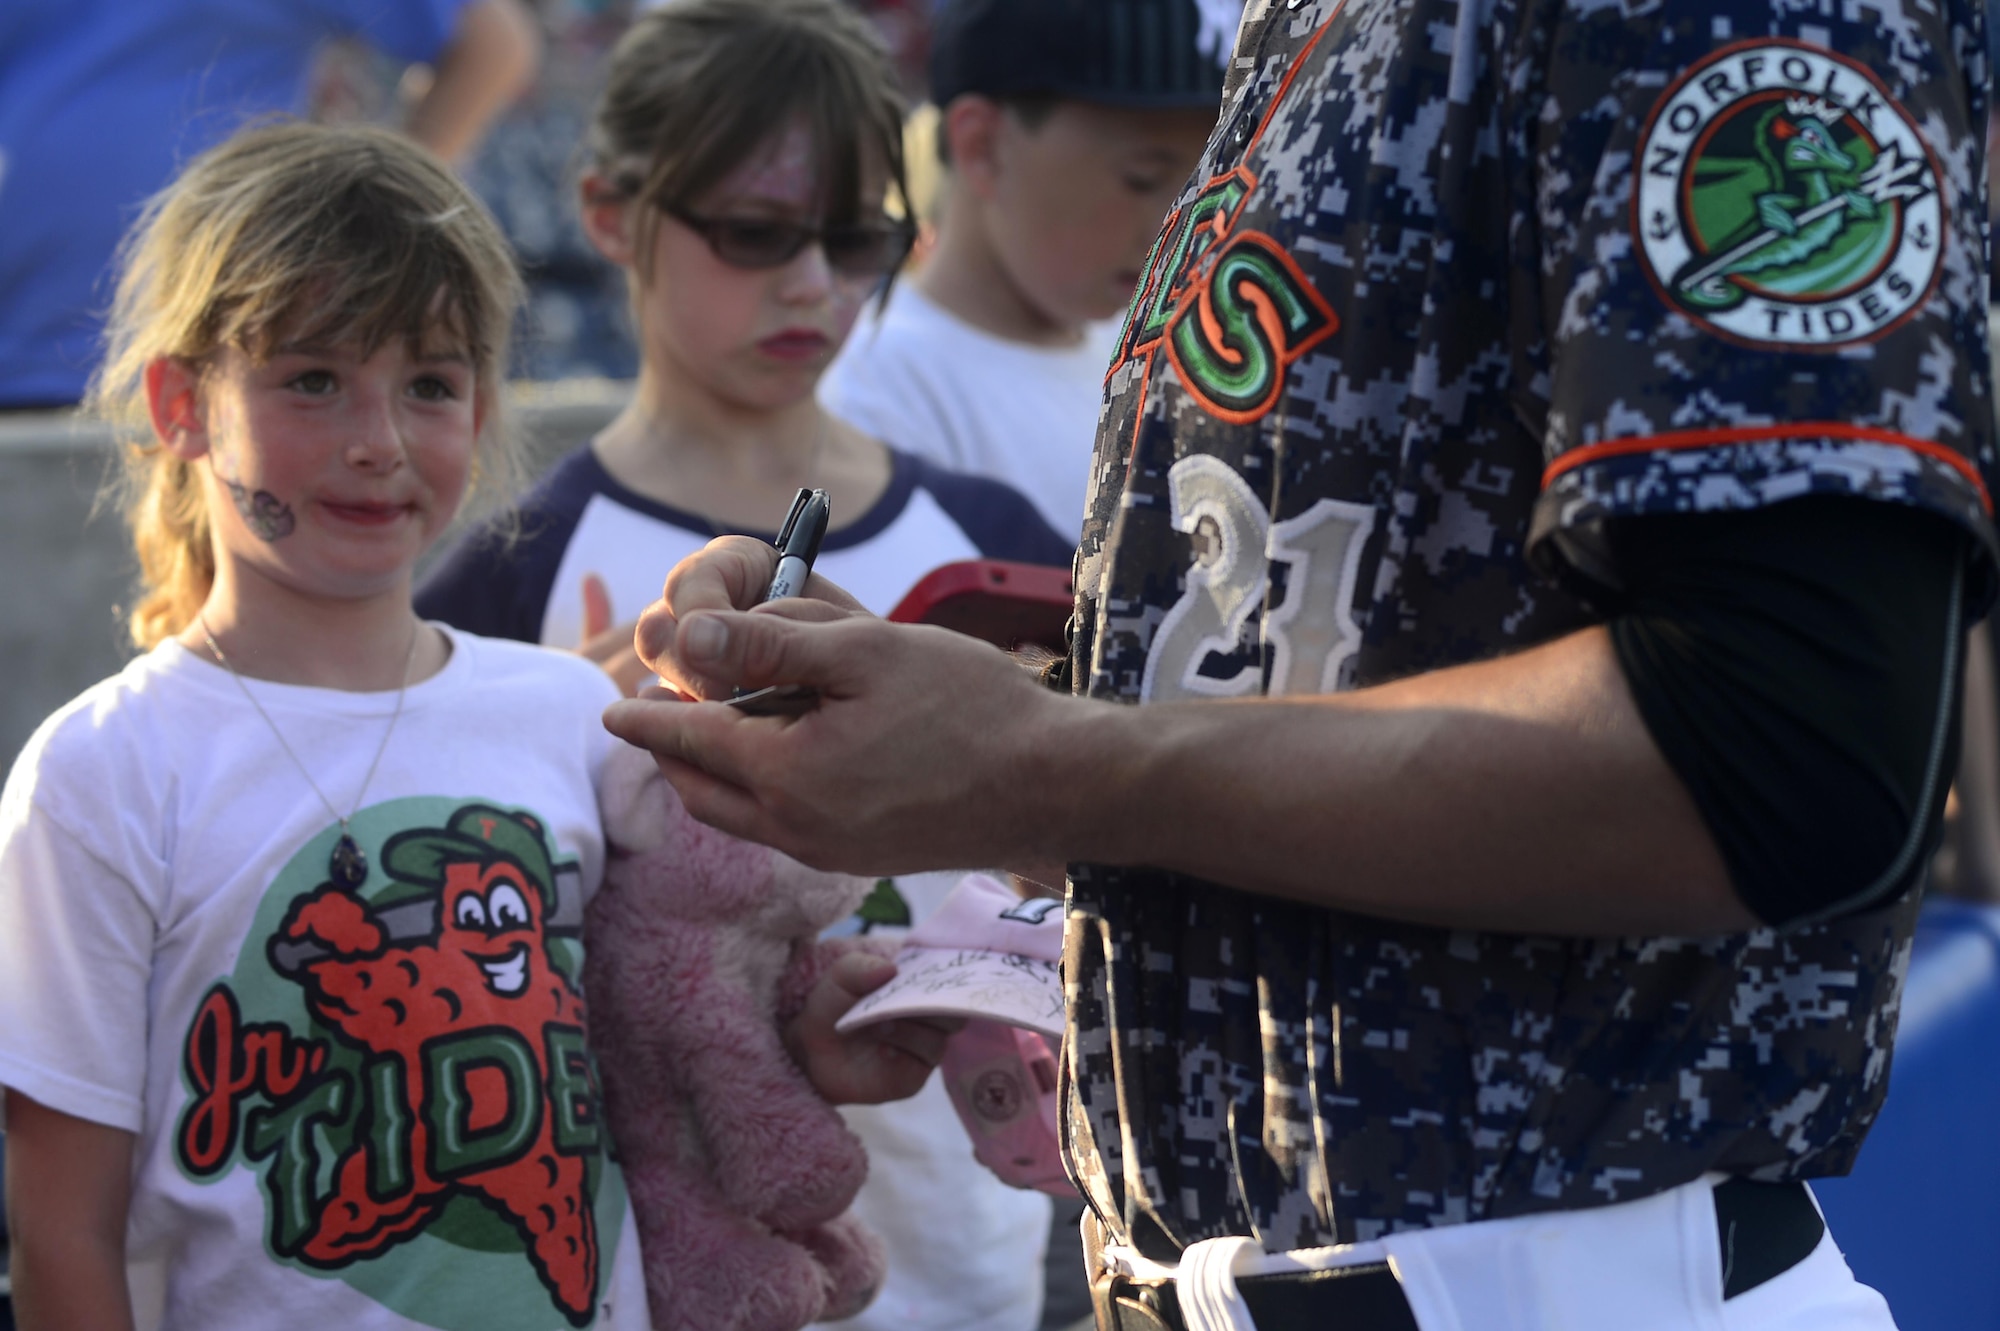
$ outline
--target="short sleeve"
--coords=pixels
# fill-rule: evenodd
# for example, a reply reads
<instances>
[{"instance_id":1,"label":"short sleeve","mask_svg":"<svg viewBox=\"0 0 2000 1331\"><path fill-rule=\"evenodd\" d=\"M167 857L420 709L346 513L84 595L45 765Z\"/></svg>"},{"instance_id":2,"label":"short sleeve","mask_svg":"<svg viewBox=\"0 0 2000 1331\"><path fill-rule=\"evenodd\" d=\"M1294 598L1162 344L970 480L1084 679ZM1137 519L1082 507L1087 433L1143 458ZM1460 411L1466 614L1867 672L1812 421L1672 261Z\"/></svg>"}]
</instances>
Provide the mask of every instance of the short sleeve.
<instances>
[{"instance_id":1,"label":"short sleeve","mask_svg":"<svg viewBox=\"0 0 2000 1331\"><path fill-rule=\"evenodd\" d=\"M1629 18L1620 7L1564 5L1560 22L1515 53L1525 93L1512 113L1510 142L1528 166L1534 194L1517 219L1515 256L1547 362L1524 379L1546 395L1522 413L1542 432L1545 472L1531 539L1536 558L1617 586L1602 530L1610 518L1751 508L1811 493L1854 495L1931 509L1973 532L1991 563L1994 456L1986 325L1983 164L1986 105L1983 13L1972 0L1828 10L1749 0L1700 0Z\"/></svg>"},{"instance_id":2,"label":"short sleeve","mask_svg":"<svg viewBox=\"0 0 2000 1331\"><path fill-rule=\"evenodd\" d=\"M0 803L0 1082L61 1113L134 1132L141 1130L147 1057L148 1005L156 918L138 884L114 870L37 804L19 770Z\"/></svg>"}]
</instances>

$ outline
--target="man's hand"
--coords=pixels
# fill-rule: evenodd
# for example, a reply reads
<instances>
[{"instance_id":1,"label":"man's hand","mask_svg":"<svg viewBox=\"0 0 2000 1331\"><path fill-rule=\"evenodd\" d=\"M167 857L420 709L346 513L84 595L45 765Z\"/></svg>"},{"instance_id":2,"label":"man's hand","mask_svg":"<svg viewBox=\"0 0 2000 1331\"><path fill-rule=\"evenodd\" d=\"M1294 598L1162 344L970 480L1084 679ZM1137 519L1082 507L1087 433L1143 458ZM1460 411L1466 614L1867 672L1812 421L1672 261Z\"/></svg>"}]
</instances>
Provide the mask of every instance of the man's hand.
<instances>
[{"instance_id":1,"label":"man's hand","mask_svg":"<svg viewBox=\"0 0 2000 1331\"><path fill-rule=\"evenodd\" d=\"M680 617L673 638L655 640L656 662L673 667L684 689L714 697L737 685L807 684L820 692L819 707L795 718L752 717L724 704L640 700L612 705L604 719L613 733L650 751L694 817L737 836L771 845L813 866L876 875L970 864L1021 864L1067 851L1061 828L1072 805L1049 774L1061 758L1063 771L1087 771L1097 763L1073 761L1094 716L1112 711L1055 696L1040 688L999 649L945 629L890 624L823 603L785 601L753 613L705 611Z\"/></svg>"},{"instance_id":2,"label":"man's hand","mask_svg":"<svg viewBox=\"0 0 2000 1331\"><path fill-rule=\"evenodd\" d=\"M693 697L718 698L737 685L804 684L820 693L818 708L794 718L748 716L724 703L650 700L615 703L604 716L612 733L649 750L693 817L821 868L876 875L977 864L1010 867L1053 887L1056 863L1144 864L1325 907L1439 926L1575 936L1711 936L1755 927L1697 810L1649 735L1602 625L1504 656L1329 696L1164 702L1137 708L1056 696L1039 687L1002 651L940 628L887 624L839 604L823 582L814 596L738 610L761 595L775 559L761 542L718 542L677 568L640 630L640 655Z\"/></svg>"},{"instance_id":3,"label":"man's hand","mask_svg":"<svg viewBox=\"0 0 2000 1331\"><path fill-rule=\"evenodd\" d=\"M681 561L669 574L662 599L650 606L640 618L635 636L637 654L647 667L684 694L698 698L727 697L738 681L710 678L681 659L677 646L680 621L697 612L712 610L752 610L762 605L778 562L778 552L767 543L745 536L725 536L712 541L701 551ZM811 575L802 596L780 604L794 617L816 617L814 603L843 613L867 613L850 594L816 573Z\"/></svg>"},{"instance_id":4,"label":"man's hand","mask_svg":"<svg viewBox=\"0 0 2000 1331\"><path fill-rule=\"evenodd\" d=\"M816 984L803 1009L784 1032L785 1045L819 1094L831 1104L872 1104L907 1098L919 1091L942 1055L946 1038L961 1023L900 1018L868 1024L846 1034L835 1030L835 1023L859 1000L894 978L894 963L859 951L840 958Z\"/></svg>"}]
</instances>

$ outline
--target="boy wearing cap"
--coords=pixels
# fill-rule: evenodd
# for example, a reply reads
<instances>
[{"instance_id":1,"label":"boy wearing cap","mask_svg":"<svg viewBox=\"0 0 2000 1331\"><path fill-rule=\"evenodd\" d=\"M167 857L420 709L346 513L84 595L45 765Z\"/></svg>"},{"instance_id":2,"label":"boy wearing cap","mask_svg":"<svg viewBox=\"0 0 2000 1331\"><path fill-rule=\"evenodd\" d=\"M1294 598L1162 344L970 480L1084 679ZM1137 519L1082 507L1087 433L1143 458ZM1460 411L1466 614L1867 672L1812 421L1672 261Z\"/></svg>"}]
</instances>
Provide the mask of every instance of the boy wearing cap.
<instances>
[{"instance_id":1,"label":"boy wearing cap","mask_svg":"<svg viewBox=\"0 0 2000 1331\"><path fill-rule=\"evenodd\" d=\"M952 468L1004 481L1031 498L1050 525L1073 536L1081 529L1092 435L1118 326L1163 216L1214 123L1230 39L1215 5L1186 0L946 0L935 22L930 69L932 98L941 109L937 143L948 169L935 252L912 280L897 285L885 309L858 327L819 388L829 409L879 437Z\"/></svg>"}]
</instances>

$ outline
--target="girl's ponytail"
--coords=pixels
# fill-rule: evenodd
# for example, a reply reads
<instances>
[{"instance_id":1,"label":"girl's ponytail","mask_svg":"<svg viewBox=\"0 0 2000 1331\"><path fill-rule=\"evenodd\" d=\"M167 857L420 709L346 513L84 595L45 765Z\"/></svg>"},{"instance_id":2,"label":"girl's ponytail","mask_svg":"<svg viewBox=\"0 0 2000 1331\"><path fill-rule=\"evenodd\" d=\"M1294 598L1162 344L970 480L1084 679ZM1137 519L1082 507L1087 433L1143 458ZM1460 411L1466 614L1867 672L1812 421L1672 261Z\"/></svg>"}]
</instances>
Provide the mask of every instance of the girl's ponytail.
<instances>
[{"instance_id":1,"label":"girl's ponytail","mask_svg":"<svg viewBox=\"0 0 2000 1331\"><path fill-rule=\"evenodd\" d=\"M141 593L126 615L132 642L146 650L191 624L213 585L214 569L207 507L198 476L191 464L167 454L156 443L149 446L128 443L125 467L132 492L124 510L139 568Z\"/></svg>"}]
</instances>

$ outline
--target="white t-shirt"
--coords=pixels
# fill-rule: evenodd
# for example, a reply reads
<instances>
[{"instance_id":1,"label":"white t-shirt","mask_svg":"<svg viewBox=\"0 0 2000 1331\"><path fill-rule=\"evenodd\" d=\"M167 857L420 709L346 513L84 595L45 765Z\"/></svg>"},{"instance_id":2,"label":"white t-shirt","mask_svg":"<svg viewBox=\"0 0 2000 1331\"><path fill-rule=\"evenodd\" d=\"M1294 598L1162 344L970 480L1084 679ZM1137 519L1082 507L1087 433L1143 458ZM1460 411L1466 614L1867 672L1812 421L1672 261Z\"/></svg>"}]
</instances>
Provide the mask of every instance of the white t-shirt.
<instances>
[{"instance_id":1,"label":"white t-shirt","mask_svg":"<svg viewBox=\"0 0 2000 1331\"><path fill-rule=\"evenodd\" d=\"M572 656L451 632L452 657L438 675L412 686L351 829L370 865L358 894L331 884L327 861L340 829L271 731L274 723L325 792L344 808L355 797L395 707L395 693L350 693L249 680L271 723L254 711L228 673L169 641L48 718L21 754L0 797L0 1081L55 1110L137 1134L128 1244L135 1289L164 1287L162 1307L138 1309L141 1324L212 1331L294 1324L354 1331L425 1326L480 1331L651 1327L623 1178L604 1150L579 990L582 909L604 870L596 787L611 743L599 717L615 691L595 666Z\"/></svg>"},{"instance_id":2,"label":"white t-shirt","mask_svg":"<svg viewBox=\"0 0 2000 1331\"><path fill-rule=\"evenodd\" d=\"M1027 495L1051 527L1073 546L1080 536L1103 387L1120 326L1117 320L1091 325L1075 347L1050 348L1004 340L944 311L907 281L897 283L883 313L867 312L818 386L819 398L829 411L895 447L913 452L951 469L998 480Z\"/></svg>"}]
</instances>

